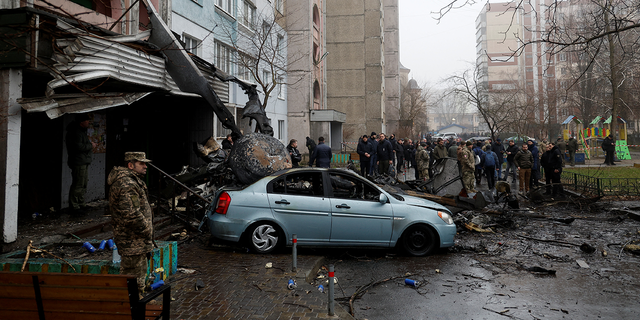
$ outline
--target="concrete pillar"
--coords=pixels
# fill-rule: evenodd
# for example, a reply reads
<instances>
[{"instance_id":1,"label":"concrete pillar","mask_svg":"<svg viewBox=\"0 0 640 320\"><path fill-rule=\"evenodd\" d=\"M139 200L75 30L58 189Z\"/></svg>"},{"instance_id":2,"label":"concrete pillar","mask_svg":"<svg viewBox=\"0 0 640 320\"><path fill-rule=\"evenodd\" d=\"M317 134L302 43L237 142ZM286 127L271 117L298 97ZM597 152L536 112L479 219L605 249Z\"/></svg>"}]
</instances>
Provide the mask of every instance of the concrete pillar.
<instances>
[{"instance_id":1,"label":"concrete pillar","mask_svg":"<svg viewBox=\"0 0 640 320\"><path fill-rule=\"evenodd\" d=\"M2 231L3 243L10 243L16 241L17 237L18 213L18 201L20 158L21 112L21 108L17 101L22 95L22 70L18 69L2 69L0 72L0 226Z\"/></svg>"}]
</instances>

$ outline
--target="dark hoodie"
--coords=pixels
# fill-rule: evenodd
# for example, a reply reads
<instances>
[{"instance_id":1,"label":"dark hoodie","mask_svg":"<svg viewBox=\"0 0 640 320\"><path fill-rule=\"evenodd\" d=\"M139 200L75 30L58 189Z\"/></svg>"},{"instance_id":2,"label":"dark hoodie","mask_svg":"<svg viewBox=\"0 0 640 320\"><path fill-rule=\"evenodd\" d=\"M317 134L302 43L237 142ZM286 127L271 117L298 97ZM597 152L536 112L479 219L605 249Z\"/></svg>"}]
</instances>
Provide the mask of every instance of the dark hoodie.
<instances>
[{"instance_id":1,"label":"dark hoodie","mask_svg":"<svg viewBox=\"0 0 640 320\"><path fill-rule=\"evenodd\" d=\"M532 142L533 143L529 145L529 150L532 154L533 158L533 168L536 169L539 167L539 152L536 141L532 140L528 140Z\"/></svg>"}]
</instances>

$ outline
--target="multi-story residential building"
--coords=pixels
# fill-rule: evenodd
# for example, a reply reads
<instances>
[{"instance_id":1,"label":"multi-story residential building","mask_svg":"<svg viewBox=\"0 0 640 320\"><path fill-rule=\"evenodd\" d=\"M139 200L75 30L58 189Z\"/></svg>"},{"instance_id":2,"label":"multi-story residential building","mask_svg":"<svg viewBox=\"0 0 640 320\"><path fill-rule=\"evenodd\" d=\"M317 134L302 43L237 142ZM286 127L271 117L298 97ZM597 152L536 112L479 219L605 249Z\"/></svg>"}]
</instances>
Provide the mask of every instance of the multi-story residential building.
<instances>
[{"instance_id":1,"label":"multi-story residential building","mask_svg":"<svg viewBox=\"0 0 640 320\"><path fill-rule=\"evenodd\" d=\"M564 120L558 112L556 94L556 60L562 56L552 55L548 44L539 41L550 21L543 16L552 0L542 0L528 3L517 9L510 3L487 3L476 20L477 56L477 64L483 87L490 92L520 90L525 101L534 106L531 112L527 114L532 123L543 124L558 124ZM530 43L521 50L517 51L524 43Z\"/></svg>"},{"instance_id":2,"label":"multi-story residential building","mask_svg":"<svg viewBox=\"0 0 640 320\"><path fill-rule=\"evenodd\" d=\"M239 54L252 54L251 35L263 33L267 28L277 61L286 64L286 33L279 22L271 23L284 9L282 1L273 0L159 0L123 1L73 0L23 1L0 1L0 105L0 226L5 244L16 240L18 216L30 216L33 212L66 209L71 178L65 142L66 130L78 113L88 113L91 119L89 131L90 138L96 145L89 171L89 182L85 198L86 202L105 198L107 187L106 178L112 167L123 165L123 156L126 151L144 151L157 167L168 173L180 172L184 166L199 167L205 163L194 151L192 147L213 135L221 137L225 134L215 117L214 110L200 95L181 90L167 70L173 61L166 59L166 48L151 44L148 40L161 26L151 24L146 5L154 6L159 18L177 34L192 57L188 64L196 66L237 120L248 97L235 85L215 80L211 73L213 67L250 82L259 77L276 84L270 94L266 107L276 138L287 142L286 81L286 68L280 65L274 73L268 62L261 62L252 71L238 66ZM150 168L148 182L151 191L160 189L160 173ZM248 121L244 120L245 132L249 133ZM260 99L265 102L264 90Z\"/></svg>"},{"instance_id":3,"label":"multi-story residential building","mask_svg":"<svg viewBox=\"0 0 640 320\"><path fill-rule=\"evenodd\" d=\"M326 99L327 91L326 66L328 59L333 58L336 52L329 54L326 48L326 0L312 0L308 1L286 1L286 15L287 29L289 37L288 52L290 62L288 72L290 87L288 93L288 127L291 138L303 141L307 136L315 140L322 135L331 147L339 150L342 137L343 124L346 118L344 113L328 108ZM301 148L302 152L306 152L306 148Z\"/></svg>"},{"instance_id":4,"label":"multi-story residential building","mask_svg":"<svg viewBox=\"0 0 640 320\"><path fill-rule=\"evenodd\" d=\"M220 70L250 83L270 85L275 78L275 88L271 92L265 109L274 130L274 136L284 143L288 142L287 127L287 44L287 33L281 24L276 20L285 13L283 1L257 0L173 0L172 30L181 36L188 50L193 54L213 63ZM247 119L242 119L242 110L248 98L237 83L224 83L216 81L214 87L217 93L246 133L252 129ZM214 136L221 141L230 131L222 127L216 116ZM265 53L259 53L259 49L268 50L279 50L279 58L271 58ZM261 102L265 102L265 93L259 84ZM248 67L252 58L259 62L257 66ZM274 69L270 64L277 64ZM258 48L262 43L262 48Z\"/></svg>"},{"instance_id":5,"label":"multi-story residential building","mask_svg":"<svg viewBox=\"0 0 640 320\"><path fill-rule=\"evenodd\" d=\"M326 0L326 50L332 53L327 58L326 76L327 80L327 108L346 113L346 134L344 140L354 141L364 133L387 131L387 120L389 113L398 114L400 95L398 27L398 1L374 1L356 0L352 1Z\"/></svg>"}]
</instances>

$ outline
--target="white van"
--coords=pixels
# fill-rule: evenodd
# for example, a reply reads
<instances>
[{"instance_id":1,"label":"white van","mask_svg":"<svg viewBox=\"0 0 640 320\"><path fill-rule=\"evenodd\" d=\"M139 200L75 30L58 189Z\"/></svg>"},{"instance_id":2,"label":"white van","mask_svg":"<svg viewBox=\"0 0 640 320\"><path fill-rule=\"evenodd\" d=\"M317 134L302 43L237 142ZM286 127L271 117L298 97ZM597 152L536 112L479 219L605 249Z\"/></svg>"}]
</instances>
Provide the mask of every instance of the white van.
<instances>
[{"instance_id":1,"label":"white van","mask_svg":"<svg viewBox=\"0 0 640 320\"><path fill-rule=\"evenodd\" d=\"M458 137L457 133L453 132L446 132L440 133L440 132L433 137L436 139L441 138L447 140L451 139L451 138L455 139L459 138Z\"/></svg>"}]
</instances>

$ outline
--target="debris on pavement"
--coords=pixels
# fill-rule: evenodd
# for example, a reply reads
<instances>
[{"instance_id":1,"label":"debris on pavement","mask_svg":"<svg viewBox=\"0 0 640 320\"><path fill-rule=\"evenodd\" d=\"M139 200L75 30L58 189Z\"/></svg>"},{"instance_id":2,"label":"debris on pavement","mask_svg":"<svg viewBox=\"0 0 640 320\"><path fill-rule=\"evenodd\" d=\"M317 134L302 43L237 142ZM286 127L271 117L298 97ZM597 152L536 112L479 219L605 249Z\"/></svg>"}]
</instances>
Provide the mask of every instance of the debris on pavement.
<instances>
[{"instance_id":1,"label":"debris on pavement","mask_svg":"<svg viewBox=\"0 0 640 320\"><path fill-rule=\"evenodd\" d=\"M589 267L589 265L583 260L576 260L576 263L582 268L588 269Z\"/></svg>"},{"instance_id":2,"label":"debris on pavement","mask_svg":"<svg viewBox=\"0 0 640 320\"><path fill-rule=\"evenodd\" d=\"M199 279L196 282L195 286L195 290L198 291L200 289L205 287L205 285L203 281Z\"/></svg>"}]
</instances>

